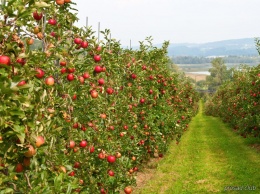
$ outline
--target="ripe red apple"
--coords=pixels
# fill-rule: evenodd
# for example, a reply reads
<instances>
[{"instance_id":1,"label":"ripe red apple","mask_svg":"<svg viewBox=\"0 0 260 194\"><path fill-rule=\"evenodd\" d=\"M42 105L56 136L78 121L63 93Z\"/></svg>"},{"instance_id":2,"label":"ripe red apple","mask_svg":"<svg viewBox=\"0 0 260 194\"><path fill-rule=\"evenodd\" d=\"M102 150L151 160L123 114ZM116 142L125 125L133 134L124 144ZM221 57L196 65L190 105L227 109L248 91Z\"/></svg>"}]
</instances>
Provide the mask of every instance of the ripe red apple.
<instances>
[{"instance_id":1,"label":"ripe red apple","mask_svg":"<svg viewBox=\"0 0 260 194\"><path fill-rule=\"evenodd\" d=\"M36 139L36 144L35 142L36 147L39 147L45 143L44 137L42 136L38 136Z\"/></svg>"},{"instance_id":2,"label":"ripe red apple","mask_svg":"<svg viewBox=\"0 0 260 194\"><path fill-rule=\"evenodd\" d=\"M23 171L23 165L20 163L19 162L16 166L15 170L18 174L19 173Z\"/></svg>"},{"instance_id":3,"label":"ripe red apple","mask_svg":"<svg viewBox=\"0 0 260 194\"><path fill-rule=\"evenodd\" d=\"M104 70L103 69L102 67L97 65L98 66L95 66L94 70L96 73L100 73Z\"/></svg>"},{"instance_id":4,"label":"ripe red apple","mask_svg":"<svg viewBox=\"0 0 260 194\"><path fill-rule=\"evenodd\" d=\"M66 66L67 62L66 64L66 61L60 61L60 66Z\"/></svg>"},{"instance_id":5,"label":"ripe red apple","mask_svg":"<svg viewBox=\"0 0 260 194\"><path fill-rule=\"evenodd\" d=\"M65 68L63 68L59 71L63 74L67 72L67 69Z\"/></svg>"},{"instance_id":6,"label":"ripe red apple","mask_svg":"<svg viewBox=\"0 0 260 194\"><path fill-rule=\"evenodd\" d=\"M91 97L93 98L97 98L98 96L98 92L96 90L92 90L91 93Z\"/></svg>"},{"instance_id":7,"label":"ripe red apple","mask_svg":"<svg viewBox=\"0 0 260 194\"><path fill-rule=\"evenodd\" d=\"M108 175L110 176L114 176L115 175L114 171L110 170L108 170Z\"/></svg>"},{"instance_id":8,"label":"ripe red apple","mask_svg":"<svg viewBox=\"0 0 260 194\"><path fill-rule=\"evenodd\" d=\"M144 64L142 67L143 70L146 70L147 68Z\"/></svg>"},{"instance_id":9,"label":"ripe red apple","mask_svg":"<svg viewBox=\"0 0 260 194\"><path fill-rule=\"evenodd\" d=\"M27 152L26 152L23 154L27 157L31 157L36 154L36 151L32 145L29 145Z\"/></svg>"},{"instance_id":10,"label":"ripe red apple","mask_svg":"<svg viewBox=\"0 0 260 194\"><path fill-rule=\"evenodd\" d=\"M100 52L102 49L102 47L101 46L97 46L96 51Z\"/></svg>"},{"instance_id":11,"label":"ripe red apple","mask_svg":"<svg viewBox=\"0 0 260 194\"><path fill-rule=\"evenodd\" d=\"M67 75L67 80L70 81L74 80L74 75L71 73Z\"/></svg>"},{"instance_id":12,"label":"ripe red apple","mask_svg":"<svg viewBox=\"0 0 260 194\"><path fill-rule=\"evenodd\" d=\"M80 167L80 163L79 162L75 162L73 167L75 168L79 168Z\"/></svg>"},{"instance_id":13,"label":"ripe red apple","mask_svg":"<svg viewBox=\"0 0 260 194\"><path fill-rule=\"evenodd\" d=\"M131 194L132 192L132 188L128 186L127 187L126 186L124 190L125 194Z\"/></svg>"},{"instance_id":14,"label":"ripe red apple","mask_svg":"<svg viewBox=\"0 0 260 194\"><path fill-rule=\"evenodd\" d=\"M94 153L95 149L94 145L93 147L92 145L90 148L89 146L89 151L90 153Z\"/></svg>"},{"instance_id":15,"label":"ripe red apple","mask_svg":"<svg viewBox=\"0 0 260 194\"><path fill-rule=\"evenodd\" d=\"M79 76L78 78L81 84L85 84L84 83L85 80L83 76Z\"/></svg>"},{"instance_id":16,"label":"ripe red apple","mask_svg":"<svg viewBox=\"0 0 260 194\"><path fill-rule=\"evenodd\" d=\"M78 123L74 123L72 127L75 129L76 129L80 126L79 125Z\"/></svg>"},{"instance_id":17,"label":"ripe red apple","mask_svg":"<svg viewBox=\"0 0 260 194\"><path fill-rule=\"evenodd\" d=\"M16 85L18 86L22 86L26 84L26 82L27 81L23 80L21 81Z\"/></svg>"},{"instance_id":18,"label":"ripe red apple","mask_svg":"<svg viewBox=\"0 0 260 194\"><path fill-rule=\"evenodd\" d=\"M105 81L103 78L100 78L98 81L99 85L104 85Z\"/></svg>"},{"instance_id":19,"label":"ripe red apple","mask_svg":"<svg viewBox=\"0 0 260 194\"><path fill-rule=\"evenodd\" d=\"M74 41L74 43L80 45L82 43L82 39L80 38L75 38Z\"/></svg>"},{"instance_id":20,"label":"ripe red apple","mask_svg":"<svg viewBox=\"0 0 260 194\"><path fill-rule=\"evenodd\" d=\"M100 194L107 194L106 190L103 188L100 189Z\"/></svg>"},{"instance_id":21,"label":"ripe red apple","mask_svg":"<svg viewBox=\"0 0 260 194\"><path fill-rule=\"evenodd\" d=\"M75 141L71 140L70 139L69 146L70 148L74 148L75 146Z\"/></svg>"},{"instance_id":22,"label":"ripe red apple","mask_svg":"<svg viewBox=\"0 0 260 194\"><path fill-rule=\"evenodd\" d=\"M94 55L94 57L93 57L95 61L95 62L99 62L101 60L101 56L99 55Z\"/></svg>"},{"instance_id":23,"label":"ripe red apple","mask_svg":"<svg viewBox=\"0 0 260 194\"><path fill-rule=\"evenodd\" d=\"M38 72L35 76L40 79L41 78L43 78L45 73L42 69L38 68L35 70Z\"/></svg>"},{"instance_id":24,"label":"ripe red apple","mask_svg":"<svg viewBox=\"0 0 260 194\"><path fill-rule=\"evenodd\" d=\"M109 130L114 130L115 129L114 126L109 126Z\"/></svg>"},{"instance_id":25,"label":"ripe red apple","mask_svg":"<svg viewBox=\"0 0 260 194\"><path fill-rule=\"evenodd\" d=\"M68 174L70 176L75 176L75 171L73 171Z\"/></svg>"},{"instance_id":26,"label":"ripe red apple","mask_svg":"<svg viewBox=\"0 0 260 194\"><path fill-rule=\"evenodd\" d=\"M83 48L87 48L88 46L88 42L86 41L82 41L81 44L82 49Z\"/></svg>"},{"instance_id":27,"label":"ripe red apple","mask_svg":"<svg viewBox=\"0 0 260 194\"><path fill-rule=\"evenodd\" d=\"M77 99L77 95L75 93L72 97L72 100L76 100Z\"/></svg>"},{"instance_id":28,"label":"ripe red apple","mask_svg":"<svg viewBox=\"0 0 260 194\"><path fill-rule=\"evenodd\" d=\"M84 79L86 79L90 78L90 76L88 72L85 72L83 75Z\"/></svg>"},{"instance_id":29,"label":"ripe red apple","mask_svg":"<svg viewBox=\"0 0 260 194\"><path fill-rule=\"evenodd\" d=\"M66 70L70 73L74 73L76 69L74 68L69 68Z\"/></svg>"},{"instance_id":30,"label":"ripe red apple","mask_svg":"<svg viewBox=\"0 0 260 194\"><path fill-rule=\"evenodd\" d=\"M11 61L9 57L4 55L0 55L0 64L4 65L8 65L9 66L11 62Z\"/></svg>"},{"instance_id":31,"label":"ripe red apple","mask_svg":"<svg viewBox=\"0 0 260 194\"><path fill-rule=\"evenodd\" d=\"M55 32L51 32L50 34L52 37L56 37L56 33Z\"/></svg>"},{"instance_id":32,"label":"ripe red apple","mask_svg":"<svg viewBox=\"0 0 260 194\"><path fill-rule=\"evenodd\" d=\"M141 98L140 101L141 104L145 103L145 99L143 98Z\"/></svg>"},{"instance_id":33,"label":"ripe red apple","mask_svg":"<svg viewBox=\"0 0 260 194\"><path fill-rule=\"evenodd\" d=\"M23 67L25 65L26 61L24 58L17 58L16 62L22 65Z\"/></svg>"},{"instance_id":34,"label":"ripe red apple","mask_svg":"<svg viewBox=\"0 0 260 194\"><path fill-rule=\"evenodd\" d=\"M38 21L42 19L43 15L41 12L40 14L36 11L34 12L33 13L33 18Z\"/></svg>"},{"instance_id":35,"label":"ripe red apple","mask_svg":"<svg viewBox=\"0 0 260 194\"><path fill-rule=\"evenodd\" d=\"M109 94L110 95L114 93L114 92L113 88L107 88L107 91L106 89L107 94Z\"/></svg>"},{"instance_id":36,"label":"ripe red apple","mask_svg":"<svg viewBox=\"0 0 260 194\"><path fill-rule=\"evenodd\" d=\"M99 159L105 159L106 156L105 155L103 152L100 152L98 155Z\"/></svg>"},{"instance_id":37,"label":"ripe red apple","mask_svg":"<svg viewBox=\"0 0 260 194\"><path fill-rule=\"evenodd\" d=\"M116 157L112 155L108 155L107 157L107 161L110 163L112 163L116 162Z\"/></svg>"},{"instance_id":38,"label":"ripe red apple","mask_svg":"<svg viewBox=\"0 0 260 194\"><path fill-rule=\"evenodd\" d=\"M87 141L86 140L82 140L79 145L79 146L83 148L87 146Z\"/></svg>"},{"instance_id":39,"label":"ripe red apple","mask_svg":"<svg viewBox=\"0 0 260 194\"><path fill-rule=\"evenodd\" d=\"M136 79L137 77L137 75L135 74L133 74L131 75L132 79Z\"/></svg>"},{"instance_id":40,"label":"ripe red apple","mask_svg":"<svg viewBox=\"0 0 260 194\"><path fill-rule=\"evenodd\" d=\"M55 81L54 78L51 76L50 76L46 78L45 81L46 85L52 86L52 84L53 86Z\"/></svg>"},{"instance_id":41,"label":"ripe red apple","mask_svg":"<svg viewBox=\"0 0 260 194\"><path fill-rule=\"evenodd\" d=\"M153 92L153 90L151 88L149 91L149 94L152 94Z\"/></svg>"},{"instance_id":42,"label":"ripe red apple","mask_svg":"<svg viewBox=\"0 0 260 194\"><path fill-rule=\"evenodd\" d=\"M30 166L30 158L24 157L23 161L23 165L26 167Z\"/></svg>"},{"instance_id":43,"label":"ripe red apple","mask_svg":"<svg viewBox=\"0 0 260 194\"><path fill-rule=\"evenodd\" d=\"M56 25L57 23L57 21L56 20L52 18L53 19L49 19L48 22L50 25Z\"/></svg>"}]
</instances>

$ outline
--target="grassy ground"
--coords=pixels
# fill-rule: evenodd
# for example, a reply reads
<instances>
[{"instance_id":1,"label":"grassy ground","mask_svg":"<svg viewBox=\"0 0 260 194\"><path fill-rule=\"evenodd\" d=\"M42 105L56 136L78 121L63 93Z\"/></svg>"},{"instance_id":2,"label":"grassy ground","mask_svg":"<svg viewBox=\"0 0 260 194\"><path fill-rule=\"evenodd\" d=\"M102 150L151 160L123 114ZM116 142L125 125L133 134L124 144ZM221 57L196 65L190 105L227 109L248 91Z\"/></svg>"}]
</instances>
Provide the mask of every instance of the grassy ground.
<instances>
[{"instance_id":1,"label":"grassy ground","mask_svg":"<svg viewBox=\"0 0 260 194\"><path fill-rule=\"evenodd\" d=\"M237 135L217 118L206 116L202 113L202 107L197 116L193 118L188 131L184 135L179 145L173 143L165 158L158 163L158 168L153 172L150 180L143 186L137 189L132 193L149 194L179 194L183 193L187 194L208 193L260 193L260 152L248 145L252 143L259 144L259 140L255 140L245 139ZM235 189L240 189L239 191Z\"/></svg>"}]
</instances>

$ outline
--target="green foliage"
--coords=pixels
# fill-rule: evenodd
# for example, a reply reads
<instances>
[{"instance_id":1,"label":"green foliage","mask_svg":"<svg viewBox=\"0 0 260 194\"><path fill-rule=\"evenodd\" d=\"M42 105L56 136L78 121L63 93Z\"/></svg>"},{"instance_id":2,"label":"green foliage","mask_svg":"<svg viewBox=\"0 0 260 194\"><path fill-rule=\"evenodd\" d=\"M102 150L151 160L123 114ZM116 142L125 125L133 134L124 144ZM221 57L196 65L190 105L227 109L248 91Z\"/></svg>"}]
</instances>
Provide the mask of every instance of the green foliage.
<instances>
[{"instance_id":1,"label":"green foliage","mask_svg":"<svg viewBox=\"0 0 260 194\"><path fill-rule=\"evenodd\" d=\"M221 58L216 58L211 61L212 66L213 67L209 69L210 74L211 75L206 77L206 81L208 85L208 89L211 90L215 90L226 81L230 79L231 75L231 70L227 70L227 68L225 64L224 65L224 60Z\"/></svg>"},{"instance_id":2,"label":"green foliage","mask_svg":"<svg viewBox=\"0 0 260 194\"><path fill-rule=\"evenodd\" d=\"M226 122L230 123L234 129L238 131L241 135L246 136L252 135L258 137L260 135L259 131L260 127L260 108L259 99L260 95L259 91L260 87L260 64L256 67L242 67L238 70L234 71L232 80L225 83L219 88L214 96L207 101L205 110L207 114L220 117Z\"/></svg>"},{"instance_id":3,"label":"green foliage","mask_svg":"<svg viewBox=\"0 0 260 194\"><path fill-rule=\"evenodd\" d=\"M78 28L73 25L77 18L71 11L71 2L60 6L51 0L40 1L32 0L18 1L8 1L0 13L6 17L0 19L0 56L10 57L11 64L0 64L0 167L0 192L29 193L70 193L74 192L91 193L99 193L101 189L113 193L120 193L126 186L135 184L136 168L144 161L151 157L158 157L167 150L170 140L179 141L189 122L197 110L198 95L187 80L169 71L168 66L167 47L169 43L165 42L161 49L153 46L150 37L140 44L140 49L135 51L121 48L120 42L109 38L109 30L102 31L106 40L98 42L91 29ZM75 38L79 38L89 44L85 48L75 42ZM109 163L106 159L108 155L118 156L115 163ZM27 39L34 39L38 49L32 49ZM32 15L36 11L43 14L43 18L36 20ZM50 19L55 19L58 23L54 26L46 22ZM79 145L82 140L88 141L86 147ZM116 174L112 177L108 175L109 169ZM44 143L39 145L39 137L44 138ZM45 74L39 77L39 69ZM79 163L81 167L75 167L75 162ZM101 71L95 72L97 65ZM49 78L54 79L54 83L50 82ZM98 81L103 78L103 85ZM97 56L101 56L101 60L97 60ZM113 93L106 92L110 88ZM36 25L41 31L35 30ZM76 145L70 145L73 140ZM69 81L68 76L74 77ZM98 96L93 95L94 90ZM61 62L65 62L62 67Z\"/></svg>"}]
</instances>

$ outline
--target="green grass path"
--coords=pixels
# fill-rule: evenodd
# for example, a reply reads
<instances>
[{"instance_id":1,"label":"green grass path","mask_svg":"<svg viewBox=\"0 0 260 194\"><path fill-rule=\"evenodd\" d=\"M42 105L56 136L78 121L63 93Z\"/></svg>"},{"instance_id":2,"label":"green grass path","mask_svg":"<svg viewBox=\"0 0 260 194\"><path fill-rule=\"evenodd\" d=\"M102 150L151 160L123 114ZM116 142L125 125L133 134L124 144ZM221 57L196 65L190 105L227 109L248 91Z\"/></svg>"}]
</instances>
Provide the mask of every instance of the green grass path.
<instances>
[{"instance_id":1,"label":"green grass path","mask_svg":"<svg viewBox=\"0 0 260 194\"><path fill-rule=\"evenodd\" d=\"M236 134L225 124L218 118L207 116L203 114L201 102L199 113L195 116L190 124L189 130L184 134L179 145L172 144L164 159L158 163L158 167L150 181L145 184L143 188L134 192L144 194L179 194L183 193L187 194L208 193L260 193L260 153L256 150L251 148L248 144L259 140L246 139ZM225 188L230 190L225 192ZM238 191L234 189L243 189Z\"/></svg>"}]
</instances>

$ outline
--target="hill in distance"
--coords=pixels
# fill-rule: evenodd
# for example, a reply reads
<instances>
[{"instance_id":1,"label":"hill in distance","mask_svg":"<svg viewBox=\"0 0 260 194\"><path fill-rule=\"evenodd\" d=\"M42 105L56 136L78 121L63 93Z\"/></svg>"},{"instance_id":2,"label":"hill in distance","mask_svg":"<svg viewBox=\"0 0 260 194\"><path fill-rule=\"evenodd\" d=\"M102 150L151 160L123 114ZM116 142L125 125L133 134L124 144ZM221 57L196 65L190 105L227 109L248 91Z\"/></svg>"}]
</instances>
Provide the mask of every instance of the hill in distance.
<instances>
[{"instance_id":1,"label":"hill in distance","mask_svg":"<svg viewBox=\"0 0 260 194\"><path fill-rule=\"evenodd\" d=\"M168 55L171 56L196 56L200 57L219 56L228 56L232 55L235 56L257 56L259 55L257 51L255 42L255 38L245 38L241 39L236 39L211 42L199 44L189 43L170 44L168 50Z\"/></svg>"}]
</instances>

